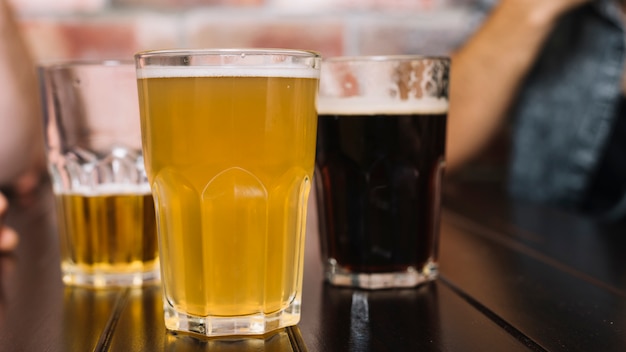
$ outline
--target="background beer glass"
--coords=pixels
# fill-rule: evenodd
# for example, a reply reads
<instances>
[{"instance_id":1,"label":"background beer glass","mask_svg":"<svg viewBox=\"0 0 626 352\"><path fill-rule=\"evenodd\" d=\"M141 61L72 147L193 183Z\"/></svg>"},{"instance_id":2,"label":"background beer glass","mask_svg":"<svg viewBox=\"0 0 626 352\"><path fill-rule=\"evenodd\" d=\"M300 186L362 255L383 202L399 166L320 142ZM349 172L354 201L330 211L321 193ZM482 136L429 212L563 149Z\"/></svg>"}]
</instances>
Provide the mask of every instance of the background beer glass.
<instances>
[{"instance_id":1,"label":"background beer glass","mask_svg":"<svg viewBox=\"0 0 626 352\"><path fill-rule=\"evenodd\" d=\"M48 164L55 196L60 238L63 281L67 284L97 287L116 286L138 286L159 280L159 274L155 211L143 165L137 91L134 66L132 62L105 61L101 62L66 62L42 66L39 71L43 89L44 122Z\"/></svg>"},{"instance_id":2,"label":"background beer glass","mask_svg":"<svg viewBox=\"0 0 626 352\"><path fill-rule=\"evenodd\" d=\"M389 57L342 57L325 60L322 65L318 106L319 116L315 182L320 231L321 248L326 278L331 284L371 289L415 286L436 277L441 185L445 162L444 156L448 102L449 59L412 56L393 56Z\"/></svg>"},{"instance_id":3,"label":"background beer glass","mask_svg":"<svg viewBox=\"0 0 626 352\"><path fill-rule=\"evenodd\" d=\"M306 206L313 174L317 120L315 101L317 95L320 59L316 53L303 50L241 50L154 51L136 54L145 163L156 204L162 264L165 323L167 328L205 335L258 334L298 323L300 314Z\"/></svg>"}]
</instances>

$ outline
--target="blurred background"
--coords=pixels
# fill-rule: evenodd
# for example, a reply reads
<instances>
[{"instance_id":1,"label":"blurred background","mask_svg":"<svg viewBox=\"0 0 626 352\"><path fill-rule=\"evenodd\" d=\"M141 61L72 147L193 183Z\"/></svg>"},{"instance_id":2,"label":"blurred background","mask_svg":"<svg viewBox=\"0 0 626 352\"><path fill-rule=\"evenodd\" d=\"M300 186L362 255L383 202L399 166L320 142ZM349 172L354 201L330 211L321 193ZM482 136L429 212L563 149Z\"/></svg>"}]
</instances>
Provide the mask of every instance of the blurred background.
<instances>
[{"instance_id":1,"label":"blurred background","mask_svg":"<svg viewBox=\"0 0 626 352\"><path fill-rule=\"evenodd\" d=\"M274 47L318 50L324 56L367 54L447 54L467 36L476 23L475 0L53 0L11 0L35 57L39 61L66 59L114 59L131 58L135 52L148 49L216 47Z\"/></svg>"},{"instance_id":2,"label":"blurred background","mask_svg":"<svg viewBox=\"0 0 626 352\"><path fill-rule=\"evenodd\" d=\"M325 57L347 55L403 54L448 55L470 35L480 22L484 14L479 5L489 0L9 0L17 13L19 24L38 63L69 59L130 59L140 50L176 48L259 47L291 48L316 50ZM464 172L455 174L457 178L474 180L499 181L505 178L509 141L508 134L504 133L494 141L479 158L464 168Z\"/></svg>"}]
</instances>

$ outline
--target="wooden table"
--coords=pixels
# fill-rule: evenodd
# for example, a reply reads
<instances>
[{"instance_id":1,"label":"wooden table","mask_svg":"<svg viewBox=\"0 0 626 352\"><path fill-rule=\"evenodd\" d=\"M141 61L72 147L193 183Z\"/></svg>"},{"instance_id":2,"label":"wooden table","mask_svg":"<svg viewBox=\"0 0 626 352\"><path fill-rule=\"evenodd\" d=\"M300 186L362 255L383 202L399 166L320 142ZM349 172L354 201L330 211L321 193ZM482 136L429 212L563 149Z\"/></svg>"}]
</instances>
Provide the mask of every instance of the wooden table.
<instances>
[{"instance_id":1,"label":"wooden table","mask_svg":"<svg viewBox=\"0 0 626 352\"><path fill-rule=\"evenodd\" d=\"M158 286L141 289L95 290L64 287L60 280L58 245L49 193L45 187L40 201L26 205L14 204L7 220L22 233L22 243L15 254L0 256L0 351L323 351L626 351L626 226L602 226L571 214L509 201L494 186L466 185L449 185L446 190L440 247L440 280L414 289L365 291L331 287L323 283L315 222L311 222L307 239L302 319L300 325L258 338L200 339L166 332L163 324L161 293Z\"/></svg>"}]
</instances>

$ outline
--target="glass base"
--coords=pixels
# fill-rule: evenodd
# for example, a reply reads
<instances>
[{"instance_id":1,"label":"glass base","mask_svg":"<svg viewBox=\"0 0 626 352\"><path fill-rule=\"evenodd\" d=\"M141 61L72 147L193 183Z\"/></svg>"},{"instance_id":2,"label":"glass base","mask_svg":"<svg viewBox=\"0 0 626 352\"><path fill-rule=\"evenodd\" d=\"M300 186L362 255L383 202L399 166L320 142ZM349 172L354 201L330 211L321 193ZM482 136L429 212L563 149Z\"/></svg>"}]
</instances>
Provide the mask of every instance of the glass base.
<instances>
[{"instance_id":1,"label":"glass base","mask_svg":"<svg viewBox=\"0 0 626 352\"><path fill-rule=\"evenodd\" d=\"M398 272L372 273L360 273L351 271L338 265L331 260L329 264L327 264L325 272L325 277L328 282L333 285L338 286L358 288L374 290L379 289L402 288L407 288L414 287L426 282L436 279L438 272L438 265L432 260L428 261L420 271L413 267L409 267L406 271Z\"/></svg>"},{"instance_id":2,"label":"glass base","mask_svg":"<svg viewBox=\"0 0 626 352\"><path fill-rule=\"evenodd\" d=\"M206 336L250 335L262 335L275 330L295 325L299 322L301 304L300 300L295 300L285 309L274 313L266 314L261 313L250 315L232 317L218 316L196 316L176 311L173 307L169 305L167 299L164 297L164 307L165 325L168 330L177 331Z\"/></svg>"},{"instance_id":3,"label":"glass base","mask_svg":"<svg viewBox=\"0 0 626 352\"><path fill-rule=\"evenodd\" d=\"M160 283L160 271L158 265L156 268L149 270L140 272L122 273L99 272L93 273L86 273L82 271L66 267L62 267L62 279L65 285L95 288L120 287L139 287Z\"/></svg>"}]
</instances>

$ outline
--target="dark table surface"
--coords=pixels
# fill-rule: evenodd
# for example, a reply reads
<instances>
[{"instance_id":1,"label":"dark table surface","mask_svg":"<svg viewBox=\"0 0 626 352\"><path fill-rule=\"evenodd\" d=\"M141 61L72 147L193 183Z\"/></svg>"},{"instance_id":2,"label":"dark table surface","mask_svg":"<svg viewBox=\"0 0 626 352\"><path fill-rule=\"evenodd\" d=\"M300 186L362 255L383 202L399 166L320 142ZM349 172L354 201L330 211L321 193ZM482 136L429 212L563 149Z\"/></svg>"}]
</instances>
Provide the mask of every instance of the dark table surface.
<instances>
[{"instance_id":1,"label":"dark table surface","mask_svg":"<svg viewBox=\"0 0 626 352\"><path fill-rule=\"evenodd\" d=\"M626 351L626 226L601 225L568 213L507 200L494 185L454 185L446 186L440 246L440 279L414 289L367 291L331 287L323 282L315 221L310 221L307 242L302 318L298 325L262 337L203 339L167 332L163 324L160 288L94 290L64 287L60 278L58 245L51 199L47 186L40 193L40 199L14 200L7 221L23 235L21 245L14 254L0 256L0 351L356 351Z\"/></svg>"}]
</instances>

